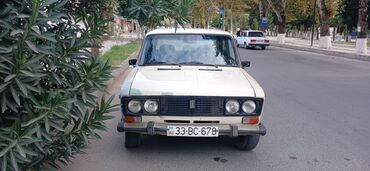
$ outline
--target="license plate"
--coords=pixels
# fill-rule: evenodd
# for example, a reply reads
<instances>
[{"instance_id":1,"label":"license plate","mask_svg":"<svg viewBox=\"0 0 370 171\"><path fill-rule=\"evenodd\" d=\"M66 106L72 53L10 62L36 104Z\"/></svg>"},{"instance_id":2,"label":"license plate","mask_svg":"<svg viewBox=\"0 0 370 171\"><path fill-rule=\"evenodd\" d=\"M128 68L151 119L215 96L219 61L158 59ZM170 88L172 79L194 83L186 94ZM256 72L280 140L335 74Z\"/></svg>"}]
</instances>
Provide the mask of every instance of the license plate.
<instances>
[{"instance_id":1,"label":"license plate","mask_svg":"<svg viewBox=\"0 0 370 171\"><path fill-rule=\"evenodd\" d=\"M257 42L264 42L264 40L257 40Z\"/></svg>"},{"instance_id":2,"label":"license plate","mask_svg":"<svg viewBox=\"0 0 370 171\"><path fill-rule=\"evenodd\" d=\"M219 133L219 131L218 127L214 126L167 126L167 136L175 136L194 137L218 137Z\"/></svg>"}]
</instances>

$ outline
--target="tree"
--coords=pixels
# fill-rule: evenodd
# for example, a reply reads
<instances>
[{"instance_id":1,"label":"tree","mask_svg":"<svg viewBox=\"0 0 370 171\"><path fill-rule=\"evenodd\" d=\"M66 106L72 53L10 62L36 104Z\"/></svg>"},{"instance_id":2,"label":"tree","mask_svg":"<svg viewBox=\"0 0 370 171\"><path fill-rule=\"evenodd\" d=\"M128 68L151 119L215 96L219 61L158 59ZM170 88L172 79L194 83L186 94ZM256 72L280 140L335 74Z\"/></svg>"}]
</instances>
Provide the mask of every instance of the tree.
<instances>
[{"instance_id":1,"label":"tree","mask_svg":"<svg viewBox=\"0 0 370 171\"><path fill-rule=\"evenodd\" d=\"M316 21L316 16L314 20L314 18L315 0L288 0L287 5L290 8L287 8L287 21L288 31L286 32L291 32L293 36L298 36L302 38L308 38L310 34L306 34L308 33L309 29L313 27Z\"/></svg>"},{"instance_id":2,"label":"tree","mask_svg":"<svg viewBox=\"0 0 370 171\"><path fill-rule=\"evenodd\" d=\"M331 43L329 24L330 13L325 2L325 0L318 0L318 4L320 20L320 33L319 48L329 49L332 46Z\"/></svg>"},{"instance_id":3,"label":"tree","mask_svg":"<svg viewBox=\"0 0 370 171\"><path fill-rule=\"evenodd\" d=\"M283 43L285 42L286 28L286 12L287 0L267 0L272 8L278 20L278 35L277 39L279 43Z\"/></svg>"},{"instance_id":4,"label":"tree","mask_svg":"<svg viewBox=\"0 0 370 171\"><path fill-rule=\"evenodd\" d=\"M239 16L245 14L246 12L246 2L243 0L216 0L217 4L219 4L219 8L223 8L224 10L223 21L224 19L224 29L230 31L232 34L234 30L234 25L235 16Z\"/></svg>"},{"instance_id":5,"label":"tree","mask_svg":"<svg viewBox=\"0 0 370 171\"><path fill-rule=\"evenodd\" d=\"M256 8L253 10L249 11L248 20L248 29L256 30L259 29L259 13L258 8ZM257 3L256 6L257 7Z\"/></svg>"},{"instance_id":6,"label":"tree","mask_svg":"<svg viewBox=\"0 0 370 171\"><path fill-rule=\"evenodd\" d=\"M266 17L267 15L266 16L267 12L267 2L263 0L261 0L258 5L259 9L259 21L262 22L262 19ZM261 30L265 31L267 29L264 27L259 29L261 29Z\"/></svg>"},{"instance_id":7,"label":"tree","mask_svg":"<svg viewBox=\"0 0 370 171\"><path fill-rule=\"evenodd\" d=\"M335 37L339 30L339 26L340 28L343 24L343 21L341 17L337 15L332 17L331 17L329 21L330 25L331 28L332 26L334 30L333 31L333 41L335 41Z\"/></svg>"},{"instance_id":8,"label":"tree","mask_svg":"<svg viewBox=\"0 0 370 171\"><path fill-rule=\"evenodd\" d=\"M217 12L218 8L215 3L214 0L206 0L208 1L202 0L197 0L194 5L192 9L192 14L193 24L195 23L199 24L201 28L208 28L209 24L210 26L210 21L212 21L212 17L213 18L217 16L216 10Z\"/></svg>"},{"instance_id":9,"label":"tree","mask_svg":"<svg viewBox=\"0 0 370 171\"><path fill-rule=\"evenodd\" d=\"M339 4L338 11L338 16L341 18L342 22L342 26L338 27L340 28L340 33L344 33L346 35L346 39L348 42L348 35L352 32L356 30L358 22L358 14L360 13L354 13L354 11L359 11L359 0L341 0ZM368 28L370 24L370 21L369 23L370 18L368 18ZM368 7L370 3L370 1L369 0L368 3ZM368 16L370 12L370 10L369 9L368 12Z\"/></svg>"},{"instance_id":10,"label":"tree","mask_svg":"<svg viewBox=\"0 0 370 171\"><path fill-rule=\"evenodd\" d=\"M166 18L172 20L176 29L178 25L185 27L184 24L189 23L191 14L191 10L195 0L120 0L121 14L126 17L138 20L139 24L146 29L153 29L161 25L161 22Z\"/></svg>"},{"instance_id":11,"label":"tree","mask_svg":"<svg viewBox=\"0 0 370 171\"><path fill-rule=\"evenodd\" d=\"M368 0L359 0L358 19L358 32L359 30L358 36L356 42L356 53L361 54L367 54L367 41L368 23Z\"/></svg>"},{"instance_id":12,"label":"tree","mask_svg":"<svg viewBox=\"0 0 370 171\"><path fill-rule=\"evenodd\" d=\"M104 121L111 118L107 114L113 111L112 101L113 97L107 99L96 99L96 92L105 92L106 81L111 78L111 69L108 62L100 62L87 50L97 46L96 42L105 34L107 19L103 16L104 10L101 0L82 0L78 1L60 0L8 0L0 2L0 105L0 170L4 171L11 170L41 170L53 167L57 168L59 164L67 164L75 154L82 153L89 143L90 138L100 138L96 131L106 129Z\"/></svg>"}]
</instances>

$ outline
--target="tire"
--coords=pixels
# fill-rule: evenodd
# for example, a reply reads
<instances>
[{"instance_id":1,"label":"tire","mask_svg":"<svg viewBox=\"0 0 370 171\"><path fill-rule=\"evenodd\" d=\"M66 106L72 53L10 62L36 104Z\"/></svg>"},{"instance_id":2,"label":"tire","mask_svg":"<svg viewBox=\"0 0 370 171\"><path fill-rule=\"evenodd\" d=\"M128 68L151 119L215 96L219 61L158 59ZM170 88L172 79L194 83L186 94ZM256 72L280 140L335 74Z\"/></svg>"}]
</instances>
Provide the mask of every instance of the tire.
<instances>
[{"instance_id":1,"label":"tire","mask_svg":"<svg viewBox=\"0 0 370 171\"><path fill-rule=\"evenodd\" d=\"M261 46L261 49L264 50L266 49L266 46Z\"/></svg>"},{"instance_id":2,"label":"tire","mask_svg":"<svg viewBox=\"0 0 370 171\"><path fill-rule=\"evenodd\" d=\"M239 150L248 151L252 150L257 146L259 141L260 135L250 135L246 136L240 136L235 139L235 145Z\"/></svg>"},{"instance_id":3,"label":"tire","mask_svg":"<svg viewBox=\"0 0 370 171\"><path fill-rule=\"evenodd\" d=\"M140 146L141 142L141 135L139 133L135 133L127 132L125 134L125 147L128 148L135 148Z\"/></svg>"},{"instance_id":4,"label":"tire","mask_svg":"<svg viewBox=\"0 0 370 171\"><path fill-rule=\"evenodd\" d=\"M240 45L237 43L236 44L236 45L239 49Z\"/></svg>"},{"instance_id":5,"label":"tire","mask_svg":"<svg viewBox=\"0 0 370 171\"><path fill-rule=\"evenodd\" d=\"M247 46L246 42L244 42L244 48L247 49L248 49L248 44Z\"/></svg>"}]
</instances>

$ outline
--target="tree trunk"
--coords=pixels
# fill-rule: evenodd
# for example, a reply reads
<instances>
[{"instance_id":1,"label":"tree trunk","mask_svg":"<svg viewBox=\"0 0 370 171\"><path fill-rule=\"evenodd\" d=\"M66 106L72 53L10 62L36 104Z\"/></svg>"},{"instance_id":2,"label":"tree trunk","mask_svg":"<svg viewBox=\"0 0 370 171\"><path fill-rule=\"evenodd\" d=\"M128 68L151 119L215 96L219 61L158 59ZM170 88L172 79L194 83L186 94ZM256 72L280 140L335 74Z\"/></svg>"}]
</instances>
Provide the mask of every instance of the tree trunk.
<instances>
[{"instance_id":1,"label":"tree trunk","mask_svg":"<svg viewBox=\"0 0 370 171\"><path fill-rule=\"evenodd\" d=\"M316 40L319 40L320 35L319 28L316 28Z\"/></svg>"},{"instance_id":2,"label":"tree trunk","mask_svg":"<svg viewBox=\"0 0 370 171\"><path fill-rule=\"evenodd\" d=\"M233 25L233 15L231 9L230 11L230 33L233 34L233 28L234 30Z\"/></svg>"},{"instance_id":3,"label":"tree trunk","mask_svg":"<svg viewBox=\"0 0 370 171\"><path fill-rule=\"evenodd\" d=\"M336 32L336 27L334 27L333 30L333 42L335 42Z\"/></svg>"},{"instance_id":4,"label":"tree trunk","mask_svg":"<svg viewBox=\"0 0 370 171\"><path fill-rule=\"evenodd\" d=\"M260 1L259 5L260 15L260 19L263 19L261 18L266 17L266 11L267 13L265 1Z\"/></svg>"},{"instance_id":5,"label":"tree trunk","mask_svg":"<svg viewBox=\"0 0 370 171\"><path fill-rule=\"evenodd\" d=\"M280 16L281 20L278 20L278 35L277 39L280 44L284 44L285 43L286 29L286 19L285 15L281 15L283 16Z\"/></svg>"},{"instance_id":6,"label":"tree trunk","mask_svg":"<svg viewBox=\"0 0 370 171\"><path fill-rule=\"evenodd\" d=\"M210 2L208 12L208 21L207 28L210 29L210 25L212 18L212 8L213 8L212 4L212 0L210 0Z\"/></svg>"},{"instance_id":7,"label":"tree trunk","mask_svg":"<svg viewBox=\"0 0 370 171\"><path fill-rule=\"evenodd\" d=\"M266 11L267 13L265 1L260 1L259 4L260 18L261 23L262 21L262 19L266 17ZM266 27L262 27L261 25L260 30L265 31L266 29Z\"/></svg>"},{"instance_id":8,"label":"tree trunk","mask_svg":"<svg viewBox=\"0 0 370 171\"><path fill-rule=\"evenodd\" d=\"M329 19L330 15L325 3L325 0L318 0L318 4L320 21L320 35L319 44L319 48L328 49L332 48L331 47L331 42L329 24Z\"/></svg>"},{"instance_id":9,"label":"tree trunk","mask_svg":"<svg viewBox=\"0 0 370 171\"><path fill-rule=\"evenodd\" d=\"M286 8L287 0L279 0L278 3L271 2L273 1L271 0L267 0L271 6L273 10L277 17L278 21L278 33L277 40L279 44L281 44L285 43L285 39L286 29L285 30L286 23L286 19L285 12Z\"/></svg>"},{"instance_id":10,"label":"tree trunk","mask_svg":"<svg viewBox=\"0 0 370 171\"><path fill-rule=\"evenodd\" d=\"M359 0L359 7L358 14L359 12L358 27L358 32L359 30L358 36L356 42L356 53L359 54L367 54L367 40L368 22L367 24L368 16L368 0Z\"/></svg>"}]
</instances>

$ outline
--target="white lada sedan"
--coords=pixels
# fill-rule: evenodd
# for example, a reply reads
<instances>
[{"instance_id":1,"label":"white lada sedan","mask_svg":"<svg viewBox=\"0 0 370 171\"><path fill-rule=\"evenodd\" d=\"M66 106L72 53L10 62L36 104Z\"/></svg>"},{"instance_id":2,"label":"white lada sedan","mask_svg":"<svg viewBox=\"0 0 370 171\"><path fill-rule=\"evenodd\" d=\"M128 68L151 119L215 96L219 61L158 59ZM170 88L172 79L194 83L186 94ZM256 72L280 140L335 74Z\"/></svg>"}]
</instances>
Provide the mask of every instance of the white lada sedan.
<instances>
[{"instance_id":1,"label":"white lada sedan","mask_svg":"<svg viewBox=\"0 0 370 171\"><path fill-rule=\"evenodd\" d=\"M241 61L231 34L223 31L196 29L171 29L160 29L149 32L146 36L138 58L129 60L129 64L134 67L124 81L120 93L122 118L117 127L118 132L125 132L125 144L127 148L139 147L142 135L158 135L178 137L210 137L229 136L234 138L236 147L243 150L251 150L257 146L260 136L266 134L266 130L261 121L261 117L265 98L263 89L244 69L250 65L250 61Z\"/></svg>"}]
</instances>

